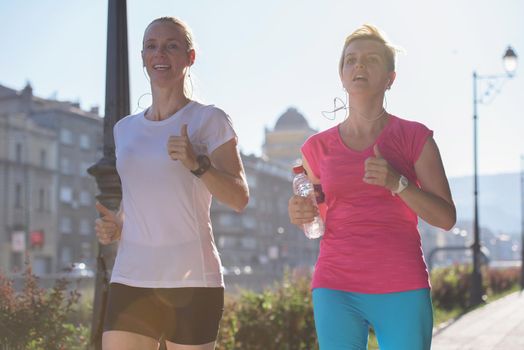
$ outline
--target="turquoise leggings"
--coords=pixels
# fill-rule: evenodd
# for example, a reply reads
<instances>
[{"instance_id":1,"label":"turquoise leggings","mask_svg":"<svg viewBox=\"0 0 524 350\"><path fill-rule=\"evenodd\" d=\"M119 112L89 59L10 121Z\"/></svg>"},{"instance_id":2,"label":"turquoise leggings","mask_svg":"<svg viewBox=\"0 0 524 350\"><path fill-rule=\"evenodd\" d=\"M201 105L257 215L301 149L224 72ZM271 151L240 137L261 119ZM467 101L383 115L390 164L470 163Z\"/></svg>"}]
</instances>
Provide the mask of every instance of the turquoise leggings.
<instances>
[{"instance_id":1,"label":"turquoise leggings","mask_svg":"<svg viewBox=\"0 0 524 350\"><path fill-rule=\"evenodd\" d=\"M367 350L368 330L370 326L374 329L381 350L429 350L431 346L433 319L430 289L421 289L403 292L380 294L364 294L321 288L315 288L313 292L314 317L320 350Z\"/></svg>"}]
</instances>

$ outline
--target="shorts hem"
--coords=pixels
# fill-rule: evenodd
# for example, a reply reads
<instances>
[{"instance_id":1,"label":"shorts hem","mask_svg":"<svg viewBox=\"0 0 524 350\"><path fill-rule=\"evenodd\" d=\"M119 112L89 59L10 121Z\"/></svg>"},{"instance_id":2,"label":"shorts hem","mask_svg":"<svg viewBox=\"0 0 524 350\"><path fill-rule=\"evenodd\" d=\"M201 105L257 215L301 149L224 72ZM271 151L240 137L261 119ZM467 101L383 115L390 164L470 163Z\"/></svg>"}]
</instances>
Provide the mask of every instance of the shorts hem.
<instances>
[{"instance_id":1,"label":"shorts hem","mask_svg":"<svg viewBox=\"0 0 524 350\"><path fill-rule=\"evenodd\" d=\"M146 332L139 330L134 329L132 330L128 328L124 327L107 327L107 329L104 325L103 332L103 333L113 331L120 331L127 332L147 337L152 339L156 341L159 341L160 337L160 335L146 334Z\"/></svg>"},{"instance_id":2,"label":"shorts hem","mask_svg":"<svg viewBox=\"0 0 524 350\"><path fill-rule=\"evenodd\" d=\"M125 278L118 276L113 277L109 283L118 283L133 287L146 288L177 288L194 287L225 288L223 281L207 281L207 282L199 280L185 281L176 282L168 281L139 281Z\"/></svg>"}]
</instances>

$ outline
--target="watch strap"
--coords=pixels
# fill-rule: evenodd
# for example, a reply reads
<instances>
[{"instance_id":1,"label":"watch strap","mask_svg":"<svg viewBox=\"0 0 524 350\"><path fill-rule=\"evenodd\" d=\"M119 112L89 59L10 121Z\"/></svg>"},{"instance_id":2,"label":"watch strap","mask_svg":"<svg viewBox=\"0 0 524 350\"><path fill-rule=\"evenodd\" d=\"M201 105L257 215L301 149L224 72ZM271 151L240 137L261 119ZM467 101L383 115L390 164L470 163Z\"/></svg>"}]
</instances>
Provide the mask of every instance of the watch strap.
<instances>
[{"instance_id":1,"label":"watch strap","mask_svg":"<svg viewBox=\"0 0 524 350\"><path fill-rule=\"evenodd\" d=\"M196 159L198 163L199 167L198 168L194 170L190 170L192 174L198 177L201 177L204 173L208 171L211 166L211 163L209 159L206 155L198 155Z\"/></svg>"}]
</instances>

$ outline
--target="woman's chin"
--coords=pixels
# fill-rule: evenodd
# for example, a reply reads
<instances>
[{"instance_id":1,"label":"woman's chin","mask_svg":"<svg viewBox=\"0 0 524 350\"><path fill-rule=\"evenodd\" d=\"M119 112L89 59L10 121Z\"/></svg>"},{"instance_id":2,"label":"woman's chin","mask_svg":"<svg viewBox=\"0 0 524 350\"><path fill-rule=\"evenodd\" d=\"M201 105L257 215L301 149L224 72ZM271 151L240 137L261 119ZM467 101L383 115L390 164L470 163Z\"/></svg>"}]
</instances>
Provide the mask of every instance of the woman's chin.
<instances>
[{"instance_id":1,"label":"woman's chin","mask_svg":"<svg viewBox=\"0 0 524 350\"><path fill-rule=\"evenodd\" d=\"M167 76L159 76L151 77L151 84L156 87L159 88L171 88L177 84L177 80L172 77L173 76L169 76L165 75Z\"/></svg>"}]
</instances>

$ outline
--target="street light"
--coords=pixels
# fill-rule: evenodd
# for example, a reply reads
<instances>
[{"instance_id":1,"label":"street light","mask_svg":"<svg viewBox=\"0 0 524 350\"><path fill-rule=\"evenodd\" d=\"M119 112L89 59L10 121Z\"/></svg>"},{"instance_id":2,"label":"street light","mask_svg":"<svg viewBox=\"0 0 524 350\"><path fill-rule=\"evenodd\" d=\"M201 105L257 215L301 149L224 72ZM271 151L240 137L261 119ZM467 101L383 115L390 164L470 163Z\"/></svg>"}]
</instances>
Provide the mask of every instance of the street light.
<instances>
[{"instance_id":1,"label":"street light","mask_svg":"<svg viewBox=\"0 0 524 350\"><path fill-rule=\"evenodd\" d=\"M473 128L474 150L474 224L473 228L474 240L472 247L473 261L473 266L470 305L474 306L483 302L482 297L482 278L480 268L480 253L481 255L478 213L478 177L477 144L477 104L489 104L500 91L504 82L513 77L516 71L517 65L517 55L511 47L508 47L503 57L503 63L506 74L486 76L477 75L476 71L473 72ZM486 81L485 91L481 94L479 99L477 96L477 81Z\"/></svg>"}]
</instances>

